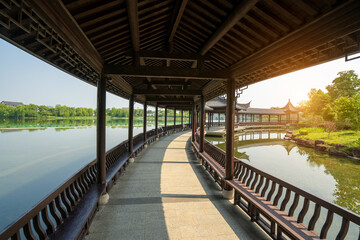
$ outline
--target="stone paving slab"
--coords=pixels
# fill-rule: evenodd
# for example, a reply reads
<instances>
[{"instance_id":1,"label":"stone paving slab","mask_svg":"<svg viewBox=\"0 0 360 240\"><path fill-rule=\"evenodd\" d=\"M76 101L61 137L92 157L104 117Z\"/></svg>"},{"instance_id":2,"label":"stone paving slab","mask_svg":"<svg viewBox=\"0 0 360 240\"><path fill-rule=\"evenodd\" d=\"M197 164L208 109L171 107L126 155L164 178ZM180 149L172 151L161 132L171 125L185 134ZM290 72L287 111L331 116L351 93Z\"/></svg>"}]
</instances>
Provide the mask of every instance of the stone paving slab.
<instances>
[{"instance_id":1,"label":"stone paving slab","mask_svg":"<svg viewBox=\"0 0 360 240\"><path fill-rule=\"evenodd\" d=\"M109 204L101 206L91 225L89 235L85 237L87 240L126 239L208 239L270 239L267 235L260 230L240 209L229 201L222 198L221 191L204 169L197 161L191 150L190 136L192 132L182 132L161 138L151 145L136 158L134 163L129 166L125 174L119 178L117 184L111 189Z\"/></svg>"}]
</instances>

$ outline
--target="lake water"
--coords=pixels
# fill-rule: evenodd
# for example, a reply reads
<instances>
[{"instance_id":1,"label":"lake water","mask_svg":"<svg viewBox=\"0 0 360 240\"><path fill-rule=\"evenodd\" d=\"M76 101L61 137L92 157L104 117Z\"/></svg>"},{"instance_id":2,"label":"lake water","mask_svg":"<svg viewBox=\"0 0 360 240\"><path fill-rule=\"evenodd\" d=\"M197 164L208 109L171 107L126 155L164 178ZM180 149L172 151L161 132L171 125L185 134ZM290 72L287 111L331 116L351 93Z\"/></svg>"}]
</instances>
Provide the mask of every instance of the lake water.
<instances>
[{"instance_id":1,"label":"lake water","mask_svg":"<svg viewBox=\"0 0 360 240\"><path fill-rule=\"evenodd\" d=\"M0 230L2 229L22 215L26 210L30 209L67 179L88 163L96 158L96 127L84 127L80 128L50 128L38 130L32 130L0 131ZM113 127L106 127L106 149L108 150L127 139L128 135L128 128L123 126ZM134 127L134 135L142 132L142 127ZM154 127L148 126L149 131Z\"/></svg>"},{"instance_id":2,"label":"lake water","mask_svg":"<svg viewBox=\"0 0 360 240\"><path fill-rule=\"evenodd\" d=\"M352 159L329 156L328 154L316 151L314 149L302 147L288 141L283 140L285 133L273 131L258 131L237 135L235 138L235 155L239 158L253 166L263 171L275 176L307 191L321 198L339 205L358 214L360 213L360 162ZM206 138L213 143L225 151L225 139L221 138ZM351 225L347 239L357 239L359 230L357 226ZM322 215L315 230L320 231L319 227L324 223L326 211L322 210ZM330 239L334 239L336 234L334 226L330 230L329 234L332 233ZM339 225L339 220L335 216L333 225ZM311 215L313 210L310 208L307 215ZM299 208L303 203L299 202ZM309 219L304 222L308 223Z\"/></svg>"}]
</instances>

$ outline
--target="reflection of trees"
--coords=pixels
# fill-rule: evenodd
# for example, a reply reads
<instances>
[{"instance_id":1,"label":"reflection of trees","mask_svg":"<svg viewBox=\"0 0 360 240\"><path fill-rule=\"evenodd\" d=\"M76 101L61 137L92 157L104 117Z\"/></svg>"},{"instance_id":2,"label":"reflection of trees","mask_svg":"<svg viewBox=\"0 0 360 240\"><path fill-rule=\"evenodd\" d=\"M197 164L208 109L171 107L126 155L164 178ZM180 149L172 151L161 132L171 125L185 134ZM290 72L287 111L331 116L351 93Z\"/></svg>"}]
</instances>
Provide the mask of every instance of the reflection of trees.
<instances>
[{"instance_id":1,"label":"reflection of trees","mask_svg":"<svg viewBox=\"0 0 360 240\"><path fill-rule=\"evenodd\" d=\"M96 120L92 118L88 118L78 119L73 118L51 119L47 119L36 118L32 119L10 119L0 120L0 128L35 128L58 127L81 127L96 126ZM106 124L106 125L111 127L118 126L128 126L128 119L114 119L108 118ZM143 125L143 119L135 118L134 121L134 125Z\"/></svg>"},{"instance_id":2,"label":"reflection of trees","mask_svg":"<svg viewBox=\"0 0 360 240\"><path fill-rule=\"evenodd\" d=\"M335 192L332 194L335 198L334 203L339 205L345 208L358 214L360 214L360 163L354 161L354 160L343 158L331 156L327 154L315 151L311 149L301 150L299 149L298 153L303 152L308 155L307 161L308 161L312 164L319 166L324 166L326 170L325 173L333 176L337 183Z\"/></svg>"},{"instance_id":3,"label":"reflection of trees","mask_svg":"<svg viewBox=\"0 0 360 240\"><path fill-rule=\"evenodd\" d=\"M356 162L355 160L331 156L326 153L316 151L312 149L300 146L294 143L277 139L258 139L254 140L235 141L235 157L249 160L249 156L246 154L246 147L273 145L280 145L284 147L288 153L288 154L295 148L300 156L307 156L307 160L312 167L325 167L325 174L330 174L336 180L336 189L333 194L335 198L334 203L358 214L360 214L360 162ZM226 146L223 138L206 138L210 141L222 143L215 145L224 150L225 150ZM245 151L245 152L238 151L241 149Z\"/></svg>"},{"instance_id":4,"label":"reflection of trees","mask_svg":"<svg viewBox=\"0 0 360 240\"><path fill-rule=\"evenodd\" d=\"M244 160L244 159L250 161L250 159L248 155L247 156L246 152L241 152L235 151L234 155L235 155L236 158Z\"/></svg>"}]
</instances>

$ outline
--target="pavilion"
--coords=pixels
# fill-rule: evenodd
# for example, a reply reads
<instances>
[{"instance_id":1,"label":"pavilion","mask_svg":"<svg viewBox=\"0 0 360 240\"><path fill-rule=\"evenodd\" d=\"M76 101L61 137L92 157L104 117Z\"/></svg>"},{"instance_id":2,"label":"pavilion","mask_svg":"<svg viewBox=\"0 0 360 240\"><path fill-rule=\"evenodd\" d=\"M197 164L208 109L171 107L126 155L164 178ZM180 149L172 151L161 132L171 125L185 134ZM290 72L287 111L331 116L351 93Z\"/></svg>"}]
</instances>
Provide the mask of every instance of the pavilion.
<instances>
[{"instance_id":1,"label":"pavilion","mask_svg":"<svg viewBox=\"0 0 360 240\"><path fill-rule=\"evenodd\" d=\"M273 108L269 109L263 108L250 108L251 101L247 103L241 104L236 101L235 108L235 122L241 125L252 124L276 124L299 123L299 114L300 110L294 107L289 98L288 103L284 107L280 108ZM205 103L205 111L207 114L207 125L210 126L219 125L220 121L220 114L226 114L226 101L225 97L217 97ZM214 123L214 114L218 114L217 118L219 122Z\"/></svg>"}]
</instances>

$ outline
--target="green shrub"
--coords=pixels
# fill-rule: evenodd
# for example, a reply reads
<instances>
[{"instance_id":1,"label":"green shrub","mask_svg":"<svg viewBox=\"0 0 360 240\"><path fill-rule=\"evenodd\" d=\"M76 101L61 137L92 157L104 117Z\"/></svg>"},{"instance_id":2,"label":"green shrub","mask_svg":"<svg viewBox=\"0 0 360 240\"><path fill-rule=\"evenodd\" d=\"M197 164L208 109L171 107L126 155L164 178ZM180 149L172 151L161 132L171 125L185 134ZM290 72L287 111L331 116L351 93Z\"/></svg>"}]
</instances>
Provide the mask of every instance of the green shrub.
<instances>
[{"instance_id":1,"label":"green shrub","mask_svg":"<svg viewBox=\"0 0 360 240\"><path fill-rule=\"evenodd\" d=\"M300 130L299 133L299 135L308 135L308 132L304 130Z\"/></svg>"},{"instance_id":2,"label":"green shrub","mask_svg":"<svg viewBox=\"0 0 360 240\"><path fill-rule=\"evenodd\" d=\"M355 143L355 146L356 144L359 148L360 146L360 137Z\"/></svg>"}]
</instances>

